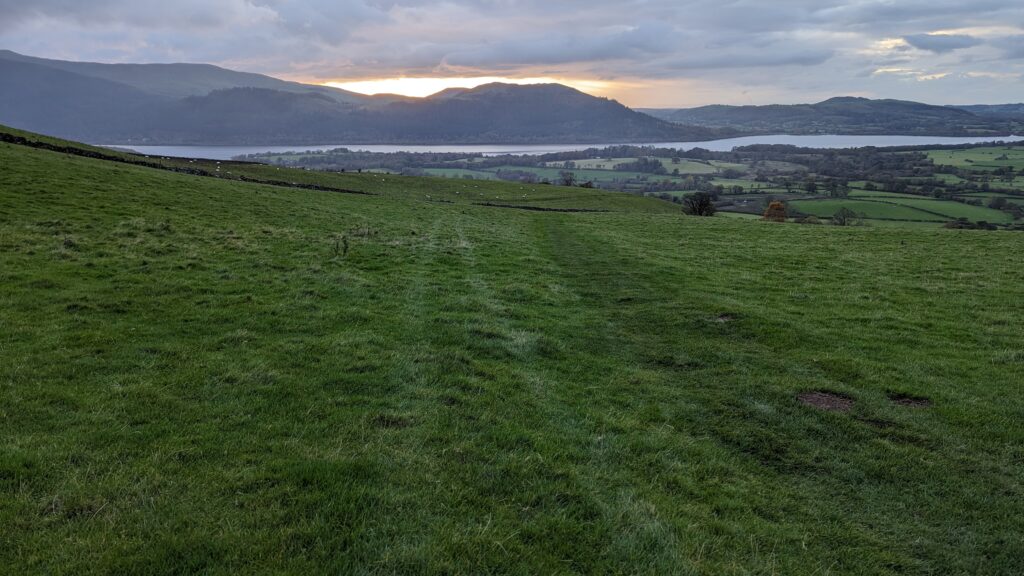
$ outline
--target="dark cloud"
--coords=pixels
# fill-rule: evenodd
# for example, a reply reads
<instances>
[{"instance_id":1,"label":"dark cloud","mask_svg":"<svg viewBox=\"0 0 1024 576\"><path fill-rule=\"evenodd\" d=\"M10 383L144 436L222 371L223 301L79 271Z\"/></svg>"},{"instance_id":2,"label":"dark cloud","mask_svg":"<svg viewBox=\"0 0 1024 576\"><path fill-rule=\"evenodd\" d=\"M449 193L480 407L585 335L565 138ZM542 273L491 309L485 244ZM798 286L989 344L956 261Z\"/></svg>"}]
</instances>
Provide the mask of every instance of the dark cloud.
<instances>
[{"instance_id":1,"label":"dark cloud","mask_svg":"<svg viewBox=\"0 0 1024 576\"><path fill-rule=\"evenodd\" d=\"M835 54L833 50L815 48L788 50L781 48L771 51L738 51L724 52L708 56L692 55L685 55L664 63L673 70L712 69L756 68L796 66L802 67L819 65L831 59Z\"/></svg>"},{"instance_id":2,"label":"dark cloud","mask_svg":"<svg viewBox=\"0 0 1024 576\"><path fill-rule=\"evenodd\" d=\"M570 30L563 34L525 34L521 37L504 39L497 42L487 42L480 46L473 46L454 51L444 58L447 65L475 67L561 64L575 62L587 62L611 60L639 60L670 53L678 47L681 34L671 26L663 23L649 22L623 30L586 32Z\"/></svg>"},{"instance_id":3,"label":"dark cloud","mask_svg":"<svg viewBox=\"0 0 1024 576\"><path fill-rule=\"evenodd\" d=\"M936 53L944 53L962 49L970 48L982 44L982 40L969 35L959 34L916 34L903 37L907 43L916 48Z\"/></svg>"},{"instance_id":4,"label":"dark cloud","mask_svg":"<svg viewBox=\"0 0 1024 576\"><path fill-rule=\"evenodd\" d=\"M0 0L0 31L13 30L27 23L42 20L77 23L88 27L102 27L120 24L149 29L170 28L225 28L237 23L244 9L242 0L232 1L179 0L172 2L159 2L116 0L91 0L84 2L73 0L33 0L29 2L17 0Z\"/></svg>"},{"instance_id":5,"label":"dark cloud","mask_svg":"<svg viewBox=\"0 0 1024 576\"><path fill-rule=\"evenodd\" d=\"M953 80L974 72L972 90L983 84L1007 92L1024 88L995 78L1010 78L1024 67L1024 3L1013 0L777 0L312 0L0 0L0 48L57 58L110 61L201 61L293 78L330 80L405 75L459 74L582 77L677 86L698 81L706 94L715 86L743 85L745 93L799 96L799 87L812 82L835 92L878 93L891 97L911 93L937 74ZM899 67L907 74L861 74L865 71Z\"/></svg>"}]
</instances>

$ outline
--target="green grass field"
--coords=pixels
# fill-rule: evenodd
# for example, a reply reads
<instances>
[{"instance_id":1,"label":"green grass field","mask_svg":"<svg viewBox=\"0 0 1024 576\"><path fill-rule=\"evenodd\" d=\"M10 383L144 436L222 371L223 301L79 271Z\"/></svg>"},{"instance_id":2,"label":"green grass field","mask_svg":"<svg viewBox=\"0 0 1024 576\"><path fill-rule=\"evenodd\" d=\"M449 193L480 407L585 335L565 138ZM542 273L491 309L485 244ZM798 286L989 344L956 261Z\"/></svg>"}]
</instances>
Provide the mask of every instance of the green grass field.
<instances>
[{"instance_id":1,"label":"green grass field","mask_svg":"<svg viewBox=\"0 0 1024 576\"><path fill-rule=\"evenodd\" d=\"M719 172L722 167L718 166L716 162L703 162L685 159L680 159L679 163L674 163L671 158L658 158L666 170L670 173L678 169L681 175L695 175L714 174ZM745 169L745 166L740 165L740 169Z\"/></svg>"},{"instance_id":2,"label":"green grass field","mask_svg":"<svg viewBox=\"0 0 1024 576\"><path fill-rule=\"evenodd\" d=\"M714 185L729 188L738 186L744 189L746 194L753 190L765 193L787 193L784 188L773 187L770 183L757 181L748 179L735 179L715 178L710 182ZM798 192L798 187L794 187L793 190Z\"/></svg>"},{"instance_id":3,"label":"green grass field","mask_svg":"<svg viewBox=\"0 0 1024 576\"><path fill-rule=\"evenodd\" d=\"M964 179L958 176L951 174L938 173L934 175L934 178L948 184L958 184L964 182Z\"/></svg>"},{"instance_id":4,"label":"green grass field","mask_svg":"<svg viewBox=\"0 0 1024 576\"><path fill-rule=\"evenodd\" d=\"M1024 170L1024 147L1003 147L985 147L962 150L939 150L927 152L930 157L936 165L947 165L978 170L989 170L1001 167L1011 166L1018 170Z\"/></svg>"},{"instance_id":5,"label":"green grass field","mask_svg":"<svg viewBox=\"0 0 1024 576\"><path fill-rule=\"evenodd\" d=\"M430 168L423 170L433 176L439 176L453 178L462 178L466 176L470 176L474 179L492 180L496 178L494 174L490 172L479 170L453 169L441 168Z\"/></svg>"},{"instance_id":6,"label":"green grass field","mask_svg":"<svg viewBox=\"0 0 1024 576\"><path fill-rule=\"evenodd\" d=\"M597 183L604 182L620 182L630 179L644 179L657 182L668 181L679 181L681 177L676 177L669 175L659 175L625 171L579 169L567 170L563 168L549 168L514 166L502 166L501 170L529 172L536 174L538 178L545 179L555 182L560 180L562 172L572 172L580 183L590 181Z\"/></svg>"},{"instance_id":7,"label":"green grass field","mask_svg":"<svg viewBox=\"0 0 1024 576\"><path fill-rule=\"evenodd\" d=\"M717 216L734 219L749 220L761 220L763 217L757 214L737 212L720 211L715 215Z\"/></svg>"},{"instance_id":8,"label":"green grass field","mask_svg":"<svg viewBox=\"0 0 1024 576\"><path fill-rule=\"evenodd\" d=\"M597 158L595 159L583 159L572 161L576 169L587 170L613 170L616 165L635 161L635 158ZM549 167L562 169L564 162L549 162L545 164Z\"/></svg>"},{"instance_id":9,"label":"green grass field","mask_svg":"<svg viewBox=\"0 0 1024 576\"><path fill-rule=\"evenodd\" d=\"M0 553L3 574L570 574L1020 574L1024 569L1024 309L1017 307L1024 256L1017 233L908 228L801 226L729 218L687 218L668 202L591 190L362 174L335 175L224 163L220 178L195 176L0 143ZM798 394L831 391L853 401L849 412L828 412L800 403ZM362 195L233 181L242 176L371 192ZM564 213L481 206L482 199L506 205L608 210L600 213ZM891 401L895 393L930 399L931 406L915 407Z\"/></svg>"},{"instance_id":10,"label":"green grass field","mask_svg":"<svg viewBox=\"0 0 1024 576\"><path fill-rule=\"evenodd\" d=\"M794 208L803 213L827 218L832 216L842 208L850 209L868 219L877 219L946 222L951 219L946 216L922 211L913 207L878 201L851 199L826 199L822 200L795 200L788 203Z\"/></svg>"},{"instance_id":11,"label":"green grass field","mask_svg":"<svg viewBox=\"0 0 1024 576\"><path fill-rule=\"evenodd\" d=\"M986 193L976 193L964 194L963 197L983 200L986 203L995 197L1004 198L1009 201L1012 202L1024 203L1024 192L1010 193L988 192Z\"/></svg>"},{"instance_id":12,"label":"green grass field","mask_svg":"<svg viewBox=\"0 0 1024 576\"><path fill-rule=\"evenodd\" d=\"M952 218L966 218L972 221L986 221L994 223L1006 223L1013 222L1013 218L1005 212L981 206L974 206L957 202L923 199L901 199L893 201L901 205L942 214Z\"/></svg>"},{"instance_id":13,"label":"green grass field","mask_svg":"<svg viewBox=\"0 0 1024 576\"><path fill-rule=\"evenodd\" d=\"M895 199L908 199L919 200L923 197L919 195L901 193L878 191L874 191L859 189L849 189L849 198L860 199L872 199L888 201L892 201Z\"/></svg>"},{"instance_id":14,"label":"green grass field","mask_svg":"<svg viewBox=\"0 0 1024 576\"><path fill-rule=\"evenodd\" d=\"M715 174L726 169L732 169L742 171L746 171L749 167L743 164L714 161L700 161L689 159L682 159L676 164L672 158L655 158L660 161L667 171L671 174L674 170L678 169L681 175L698 175ZM598 158L594 159L585 159L573 161L576 167L574 170L586 171L591 170L599 170L612 171L617 165L636 161L636 158ZM560 170L565 170L560 162L549 162L546 166Z\"/></svg>"},{"instance_id":15,"label":"green grass field","mask_svg":"<svg viewBox=\"0 0 1024 576\"><path fill-rule=\"evenodd\" d=\"M789 203L797 210L820 217L830 217L840 209L845 207L874 220L907 220L944 222L961 218L966 218L971 221L985 221L993 223L1013 223L1013 218L1008 213L982 206L974 206L955 201L932 199L903 194L863 191L851 191L849 199L819 199L795 200Z\"/></svg>"},{"instance_id":16,"label":"green grass field","mask_svg":"<svg viewBox=\"0 0 1024 576\"><path fill-rule=\"evenodd\" d=\"M995 190L1014 191L1024 191L1024 177L1016 177L1011 181L1007 181L1000 179L991 181L990 184L991 188ZM1020 169L1024 171L1024 168Z\"/></svg>"}]
</instances>

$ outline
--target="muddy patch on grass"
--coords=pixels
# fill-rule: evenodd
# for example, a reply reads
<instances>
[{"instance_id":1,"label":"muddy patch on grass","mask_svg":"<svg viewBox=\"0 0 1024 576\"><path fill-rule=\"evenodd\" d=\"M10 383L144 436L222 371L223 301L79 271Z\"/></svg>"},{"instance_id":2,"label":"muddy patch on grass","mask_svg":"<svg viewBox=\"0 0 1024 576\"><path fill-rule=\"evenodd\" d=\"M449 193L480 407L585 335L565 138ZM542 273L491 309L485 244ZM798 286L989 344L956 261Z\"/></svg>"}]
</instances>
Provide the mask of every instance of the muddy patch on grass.
<instances>
[{"instance_id":1,"label":"muddy patch on grass","mask_svg":"<svg viewBox=\"0 0 1024 576\"><path fill-rule=\"evenodd\" d=\"M453 396L445 396L440 399L443 406L449 407L458 406L462 404L461 400Z\"/></svg>"},{"instance_id":2,"label":"muddy patch on grass","mask_svg":"<svg viewBox=\"0 0 1024 576\"><path fill-rule=\"evenodd\" d=\"M385 414L381 414L374 417L372 420L373 425L380 428L391 429L400 429L407 428L413 425L413 420L410 418L402 416Z\"/></svg>"},{"instance_id":3,"label":"muddy patch on grass","mask_svg":"<svg viewBox=\"0 0 1024 576\"><path fill-rule=\"evenodd\" d=\"M836 412L847 412L851 410L854 405L855 401L852 397L837 393L824 391L810 391L799 394L797 398L802 404L822 410Z\"/></svg>"},{"instance_id":4,"label":"muddy patch on grass","mask_svg":"<svg viewBox=\"0 0 1024 576\"><path fill-rule=\"evenodd\" d=\"M732 322L736 320L736 315L729 313L722 313L715 317L714 321L718 323L724 324Z\"/></svg>"},{"instance_id":5,"label":"muddy patch on grass","mask_svg":"<svg viewBox=\"0 0 1024 576\"><path fill-rule=\"evenodd\" d=\"M860 418L859 421L878 430L890 430L896 428L896 423L881 419L867 417L869 418Z\"/></svg>"},{"instance_id":6,"label":"muddy patch on grass","mask_svg":"<svg viewBox=\"0 0 1024 576\"><path fill-rule=\"evenodd\" d=\"M891 402L899 406L910 408L927 408L933 406L933 402L930 398L903 393L889 393L888 397Z\"/></svg>"}]
</instances>

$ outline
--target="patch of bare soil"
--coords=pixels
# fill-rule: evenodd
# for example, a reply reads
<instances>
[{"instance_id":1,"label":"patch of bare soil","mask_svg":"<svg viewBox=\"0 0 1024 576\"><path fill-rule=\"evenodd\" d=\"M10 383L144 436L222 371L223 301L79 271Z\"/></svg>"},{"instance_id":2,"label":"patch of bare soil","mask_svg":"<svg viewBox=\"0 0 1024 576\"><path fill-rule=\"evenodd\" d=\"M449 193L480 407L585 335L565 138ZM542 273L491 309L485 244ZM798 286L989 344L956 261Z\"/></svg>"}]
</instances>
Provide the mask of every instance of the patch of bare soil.
<instances>
[{"instance_id":1,"label":"patch of bare soil","mask_svg":"<svg viewBox=\"0 0 1024 576\"><path fill-rule=\"evenodd\" d=\"M832 392L820 391L812 391L799 394L797 398L801 403L821 410L837 412L847 412L852 409L855 402L854 399L848 396Z\"/></svg>"},{"instance_id":2,"label":"patch of bare soil","mask_svg":"<svg viewBox=\"0 0 1024 576\"><path fill-rule=\"evenodd\" d=\"M902 393L890 393L888 396L890 401L897 405L910 408L925 408L933 406L933 401L925 397L918 396Z\"/></svg>"}]
</instances>

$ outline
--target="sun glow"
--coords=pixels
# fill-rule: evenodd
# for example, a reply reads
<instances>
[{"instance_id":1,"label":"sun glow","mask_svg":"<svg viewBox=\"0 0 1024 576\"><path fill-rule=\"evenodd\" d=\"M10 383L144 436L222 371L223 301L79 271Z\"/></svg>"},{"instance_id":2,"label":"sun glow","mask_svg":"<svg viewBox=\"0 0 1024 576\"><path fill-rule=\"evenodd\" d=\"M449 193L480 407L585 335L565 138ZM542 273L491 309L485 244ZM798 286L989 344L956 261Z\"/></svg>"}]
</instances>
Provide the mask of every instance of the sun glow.
<instances>
[{"instance_id":1,"label":"sun glow","mask_svg":"<svg viewBox=\"0 0 1024 576\"><path fill-rule=\"evenodd\" d=\"M384 94L394 94L412 97L426 97L449 88L474 88L486 84L498 82L525 85L531 84L560 83L596 95L601 95L610 87L608 82L584 80L571 80L548 77L514 78L498 77L461 77L449 78L402 77L367 80L326 82L325 85L367 95Z\"/></svg>"}]
</instances>

